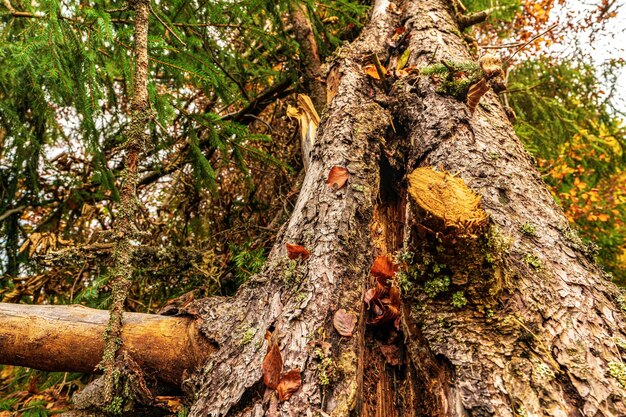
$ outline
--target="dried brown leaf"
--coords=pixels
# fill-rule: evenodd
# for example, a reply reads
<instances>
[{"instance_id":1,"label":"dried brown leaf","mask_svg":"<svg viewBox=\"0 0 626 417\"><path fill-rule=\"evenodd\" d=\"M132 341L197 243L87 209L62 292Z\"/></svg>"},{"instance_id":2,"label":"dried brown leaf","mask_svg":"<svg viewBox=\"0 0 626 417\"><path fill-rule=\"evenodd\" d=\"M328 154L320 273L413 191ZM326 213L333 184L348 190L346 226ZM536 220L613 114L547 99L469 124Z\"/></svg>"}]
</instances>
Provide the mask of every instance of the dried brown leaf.
<instances>
[{"instance_id":1,"label":"dried brown leaf","mask_svg":"<svg viewBox=\"0 0 626 417\"><path fill-rule=\"evenodd\" d=\"M339 189L343 187L347 181L349 177L349 173L347 169L343 167L337 166L333 166L329 172L326 184L332 188Z\"/></svg>"},{"instance_id":2,"label":"dried brown leaf","mask_svg":"<svg viewBox=\"0 0 626 417\"><path fill-rule=\"evenodd\" d=\"M375 325L379 325L384 324L391 321L395 321L400 315L399 309L397 307L390 305L386 306L382 305L379 307L382 314L378 314L375 318L370 321L369 320L369 324Z\"/></svg>"},{"instance_id":3,"label":"dried brown leaf","mask_svg":"<svg viewBox=\"0 0 626 417\"><path fill-rule=\"evenodd\" d=\"M471 86L468 91L467 98L467 104L469 108L471 113L473 114L481 98L488 90L489 86L485 78L482 78L481 80Z\"/></svg>"},{"instance_id":4,"label":"dried brown leaf","mask_svg":"<svg viewBox=\"0 0 626 417\"><path fill-rule=\"evenodd\" d=\"M300 245L295 245L287 243L286 244L287 254L289 259L296 259L301 258L299 259L306 260L310 256L310 252L307 249Z\"/></svg>"},{"instance_id":5,"label":"dried brown leaf","mask_svg":"<svg viewBox=\"0 0 626 417\"><path fill-rule=\"evenodd\" d=\"M392 278L397 271L398 270L398 266L394 264L390 256L386 255L381 255L376 258L373 264L371 269L370 274L378 278L382 278L386 281L388 279Z\"/></svg>"},{"instance_id":6,"label":"dried brown leaf","mask_svg":"<svg viewBox=\"0 0 626 417\"><path fill-rule=\"evenodd\" d=\"M380 345L380 349L387 363L393 366L399 365L400 350L397 345Z\"/></svg>"},{"instance_id":7,"label":"dried brown leaf","mask_svg":"<svg viewBox=\"0 0 626 417\"><path fill-rule=\"evenodd\" d=\"M300 370L296 368L289 371L282 376L277 388L279 398L280 402L288 400L301 386L301 381Z\"/></svg>"},{"instance_id":8,"label":"dried brown leaf","mask_svg":"<svg viewBox=\"0 0 626 417\"><path fill-rule=\"evenodd\" d=\"M355 326L357 322L357 317L356 313L352 312L348 312L342 308L335 312L333 319L333 324L335 328L340 335L348 337L352 337Z\"/></svg>"},{"instance_id":9,"label":"dried brown leaf","mask_svg":"<svg viewBox=\"0 0 626 417\"><path fill-rule=\"evenodd\" d=\"M370 303L375 299L376 295L376 288L369 288L364 295L364 302L367 306L368 310L370 307Z\"/></svg>"},{"instance_id":10,"label":"dried brown leaf","mask_svg":"<svg viewBox=\"0 0 626 417\"><path fill-rule=\"evenodd\" d=\"M265 338L268 342L268 349L262 364L262 372L263 380L266 386L271 389L276 389L278 385L283 366L281 354L277 342L270 332L267 330Z\"/></svg>"},{"instance_id":11,"label":"dried brown leaf","mask_svg":"<svg viewBox=\"0 0 626 417\"><path fill-rule=\"evenodd\" d=\"M479 64L482 70L489 79L501 74L503 73L502 66L502 61L500 57L496 55L492 54L486 54L479 59Z\"/></svg>"},{"instance_id":12,"label":"dried brown leaf","mask_svg":"<svg viewBox=\"0 0 626 417\"><path fill-rule=\"evenodd\" d=\"M399 307L401 303L401 298L400 291L398 287L394 285L392 285L389 291L389 303L394 306Z\"/></svg>"}]
</instances>

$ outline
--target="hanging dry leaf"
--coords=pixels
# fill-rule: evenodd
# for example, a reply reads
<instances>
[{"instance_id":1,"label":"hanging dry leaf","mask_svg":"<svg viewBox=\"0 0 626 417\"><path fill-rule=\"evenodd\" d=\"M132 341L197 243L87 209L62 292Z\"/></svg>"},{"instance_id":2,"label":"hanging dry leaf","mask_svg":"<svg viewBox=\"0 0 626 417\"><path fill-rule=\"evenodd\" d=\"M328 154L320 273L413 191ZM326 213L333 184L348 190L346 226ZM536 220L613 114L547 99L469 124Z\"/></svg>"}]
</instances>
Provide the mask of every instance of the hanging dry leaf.
<instances>
[{"instance_id":1,"label":"hanging dry leaf","mask_svg":"<svg viewBox=\"0 0 626 417\"><path fill-rule=\"evenodd\" d=\"M376 295L376 288L371 288L367 290L364 296L364 302L367 306L368 310L370 307L370 303L375 299Z\"/></svg>"},{"instance_id":2,"label":"hanging dry leaf","mask_svg":"<svg viewBox=\"0 0 626 417\"><path fill-rule=\"evenodd\" d=\"M378 300L386 296L388 292L388 285L384 282L380 282L387 280L384 278L380 278L377 280L376 287L368 289L364 296L364 301L368 309L370 308L370 303L374 301Z\"/></svg>"},{"instance_id":3,"label":"hanging dry leaf","mask_svg":"<svg viewBox=\"0 0 626 417\"><path fill-rule=\"evenodd\" d=\"M300 245L294 245L287 243L286 244L287 254L289 259L296 259L301 258L299 259L306 260L310 256L310 252L307 249Z\"/></svg>"},{"instance_id":4,"label":"hanging dry leaf","mask_svg":"<svg viewBox=\"0 0 626 417\"><path fill-rule=\"evenodd\" d=\"M262 364L262 372L263 380L266 386L271 389L276 389L278 385L283 366L281 354L277 342L270 331L266 331L265 339L268 341L268 349Z\"/></svg>"},{"instance_id":5,"label":"hanging dry leaf","mask_svg":"<svg viewBox=\"0 0 626 417\"><path fill-rule=\"evenodd\" d=\"M357 317L356 313L352 312L348 312L343 308L336 311L333 318L333 324L335 328L340 335L348 337L352 337L354 328L357 322Z\"/></svg>"},{"instance_id":6,"label":"hanging dry leaf","mask_svg":"<svg viewBox=\"0 0 626 417\"><path fill-rule=\"evenodd\" d=\"M379 278L388 279L392 278L397 271L398 270L398 266L394 264L390 256L386 255L381 255L376 258L372 266L370 273L372 275Z\"/></svg>"},{"instance_id":7,"label":"hanging dry leaf","mask_svg":"<svg viewBox=\"0 0 626 417\"><path fill-rule=\"evenodd\" d=\"M486 54L479 59L479 64L482 70L485 74L488 79L489 79L501 74L503 72L502 67L502 62L500 57L493 54Z\"/></svg>"},{"instance_id":8,"label":"hanging dry leaf","mask_svg":"<svg viewBox=\"0 0 626 417\"><path fill-rule=\"evenodd\" d=\"M469 108L471 113L473 114L482 96L488 91L489 87L487 82L485 78L482 78L481 80L471 86L468 91L467 98L467 104Z\"/></svg>"},{"instance_id":9,"label":"hanging dry leaf","mask_svg":"<svg viewBox=\"0 0 626 417\"><path fill-rule=\"evenodd\" d=\"M392 285L389 291L389 302L391 305L398 306L401 304L401 298L400 291L398 287L394 285Z\"/></svg>"},{"instance_id":10,"label":"hanging dry leaf","mask_svg":"<svg viewBox=\"0 0 626 417\"><path fill-rule=\"evenodd\" d=\"M300 370L296 368L289 371L282 376L277 388L279 398L280 402L288 400L301 386L301 381Z\"/></svg>"},{"instance_id":11,"label":"hanging dry leaf","mask_svg":"<svg viewBox=\"0 0 626 417\"><path fill-rule=\"evenodd\" d=\"M343 167L337 166L333 166L329 172L326 184L332 188L337 189L337 190L343 187L347 181L349 177L349 173L347 169Z\"/></svg>"}]
</instances>

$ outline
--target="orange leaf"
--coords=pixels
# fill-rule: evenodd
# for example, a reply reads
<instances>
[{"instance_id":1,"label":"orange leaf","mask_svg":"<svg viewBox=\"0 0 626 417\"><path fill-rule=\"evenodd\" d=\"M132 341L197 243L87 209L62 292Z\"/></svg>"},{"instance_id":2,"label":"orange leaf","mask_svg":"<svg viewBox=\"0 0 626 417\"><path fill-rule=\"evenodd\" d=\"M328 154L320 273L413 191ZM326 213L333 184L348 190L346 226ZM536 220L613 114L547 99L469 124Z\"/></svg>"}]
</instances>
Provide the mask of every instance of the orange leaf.
<instances>
[{"instance_id":1,"label":"orange leaf","mask_svg":"<svg viewBox=\"0 0 626 417\"><path fill-rule=\"evenodd\" d=\"M482 96L488 91L489 87L484 77L481 80L471 86L470 87L467 94L467 104L469 108L471 113L473 114Z\"/></svg>"},{"instance_id":2,"label":"orange leaf","mask_svg":"<svg viewBox=\"0 0 626 417\"><path fill-rule=\"evenodd\" d=\"M610 218L610 216L606 214L602 213L597 216L599 221L603 222L607 222Z\"/></svg>"},{"instance_id":3,"label":"orange leaf","mask_svg":"<svg viewBox=\"0 0 626 417\"><path fill-rule=\"evenodd\" d=\"M277 388L279 398L280 402L288 400L301 386L301 381L300 370L296 368L289 371L283 375Z\"/></svg>"},{"instance_id":4,"label":"orange leaf","mask_svg":"<svg viewBox=\"0 0 626 417\"><path fill-rule=\"evenodd\" d=\"M302 258L300 259L305 260L310 256L310 252L307 249L302 246L298 245L294 245L287 243L286 242L286 247L288 254L288 258L293 260L294 259Z\"/></svg>"},{"instance_id":5,"label":"orange leaf","mask_svg":"<svg viewBox=\"0 0 626 417\"><path fill-rule=\"evenodd\" d=\"M348 312L343 308L336 311L333 318L333 323L335 328L340 335L350 337L354 334L352 333L357 322L357 315L353 312Z\"/></svg>"},{"instance_id":6,"label":"orange leaf","mask_svg":"<svg viewBox=\"0 0 626 417\"><path fill-rule=\"evenodd\" d=\"M377 80L380 80L380 76L374 64L370 64L363 67L364 72L369 76ZM383 75L387 75L387 71L385 67L381 67Z\"/></svg>"},{"instance_id":7,"label":"orange leaf","mask_svg":"<svg viewBox=\"0 0 626 417\"><path fill-rule=\"evenodd\" d=\"M266 331L265 339L268 341L268 350L262 364L262 372L263 380L266 386L271 389L276 389L278 385L283 366L281 354L276 340L272 336L272 332Z\"/></svg>"},{"instance_id":8,"label":"orange leaf","mask_svg":"<svg viewBox=\"0 0 626 417\"><path fill-rule=\"evenodd\" d=\"M400 312L398 308L394 306L390 305L388 306L384 306L378 311L376 317L369 322L369 324L376 325L380 325L388 322L393 321L400 317Z\"/></svg>"},{"instance_id":9,"label":"orange leaf","mask_svg":"<svg viewBox=\"0 0 626 417\"><path fill-rule=\"evenodd\" d=\"M349 173L347 169L343 167L337 166L333 166L330 171L328 175L327 182L326 180L327 185L335 189L339 189L344 186L349 177Z\"/></svg>"},{"instance_id":10,"label":"orange leaf","mask_svg":"<svg viewBox=\"0 0 626 417\"><path fill-rule=\"evenodd\" d=\"M386 255L381 255L376 258L370 272L370 274L376 277L386 279L391 279L398 269L398 266L394 264L390 256Z\"/></svg>"},{"instance_id":11,"label":"orange leaf","mask_svg":"<svg viewBox=\"0 0 626 417\"><path fill-rule=\"evenodd\" d=\"M390 294L389 299L390 297L390 304L394 306L399 307L401 303L401 300L400 291L398 287L394 285L392 285L389 292Z\"/></svg>"}]
</instances>

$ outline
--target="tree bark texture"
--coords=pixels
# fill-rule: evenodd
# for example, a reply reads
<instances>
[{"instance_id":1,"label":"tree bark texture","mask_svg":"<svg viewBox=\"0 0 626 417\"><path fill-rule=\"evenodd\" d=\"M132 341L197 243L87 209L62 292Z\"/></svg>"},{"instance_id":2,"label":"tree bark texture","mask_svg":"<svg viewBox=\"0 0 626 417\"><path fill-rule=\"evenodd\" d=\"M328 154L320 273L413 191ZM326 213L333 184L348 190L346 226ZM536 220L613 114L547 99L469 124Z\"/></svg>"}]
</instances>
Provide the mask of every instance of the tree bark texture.
<instances>
[{"instance_id":1,"label":"tree bark texture","mask_svg":"<svg viewBox=\"0 0 626 417\"><path fill-rule=\"evenodd\" d=\"M394 82L373 80L363 70L375 53L383 64L390 59L389 39L400 25L411 31L409 66L422 67L445 60L462 61L477 60L467 51L449 0L406 1L397 5L377 0L371 12L371 20L355 42L341 49L329 65L328 104L322 118L302 189L289 222L282 228L263 272L252 278L233 298L216 297L193 302L189 309L202 318L200 330L214 349L202 369L182 384L195 397L190 416L450 416L556 416L625 416L626 372L621 358L626 342L619 292L593 263L568 226L560 208L554 202L509 123L496 95L490 90L472 115L465 102L438 93L431 78L414 75ZM433 264L450 279L449 288L434 296L428 296L425 282L414 282L403 294L399 325L369 326L363 296L375 284L369 270L377 255L412 251L422 267ZM437 225L417 204L408 175L418 167L434 167L464 180L480 197L490 224L473 232L458 233ZM266 330L277 338L284 370L299 369L303 385L283 403L263 384L262 365L267 351ZM341 337L333 327L333 314L342 308L359 314L353 337ZM327 186L326 181L332 166L346 167L350 175L346 185L338 189ZM301 244L312 252L306 260L289 260L285 244ZM465 302L452 302L452 293L463 293Z\"/></svg>"},{"instance_id":2,"label":"tree bark texture","mask_svg":"<svg viewBox=\"0 0 626 417\"><path fill-rule=\"evenodd\" d=\"M583 251L515 135L495 94L490 91L472 116L465 103L436 92L433 81L423 76L388 86L369 78L362 69L375 53L385 63L389 56L387 43L396 27L403 25L411 30L409 66L422 67L443 60L474 61L462 39L450 3L444 0L409 1L396 7L383 0L375 2L370 23L354 43L342 49L329 68L339 83L329 83L331 101L322 117L309 169L291 219L279 235L264 272L247 284L233 299L206 301L197 305L205 319L203 331L219 347L196 380L197 398L191 416L251 415L486 416L626 416L625 392L613 367L622 363L616 340L623 340L624 316L615 303L619 293ZM421 166L435 167L459 176L482 197L482 204L502 242L501 260L496 266L474 268L486 256L475 243L448 243L437 234L422 236L415 226L425 222L406 194L406 174ZM431 251L438 244L452 271L466 269L465 277L453 276L452 287L468 296L466 306L453 306L449 296L430 298L419 294L404 300L400 335L367 326L362 300L365 290L374 284L368 275L374 256L407 249L417 252ZM302 387L287 402L277 403L267 395L260 375L266 347L262 337L267 329L277 332L285 370L297 368L302 372ZM351 338L340 337L332 326L332 315L340 307L360 313L356 335ZM351 175L346 186L337 191L324 183L334 165L347 167ZM311 251L310 258L291 267L284 250L286 243L303 245ZM400 351L400 366L388 365L379 346L388 346L391 340ZM525 224L535 225L536 232L531 236L522 232ZM241 343L243 334L254 333L251 343ZM331 343L326 352L319 347Z\"/></svg>"},{"instance_id":3,"label":"tree bark texture","mask_svg":"<svg viewBox=\"0 0 626 417\"><path fill-rule=\"evenodd\" d=\"M102 357L104 345L102 336L109 316L108 312L80 306L38 306L0 303L0 354L2 364L25 366L47 371L94 372ZM210 355L211 347L198 333L196 321L188 317L174 317L135 313L125 313L122 340L126 350L142 368L149 380L155 380L172 385L180 385L185 371L190 373Z\"/></svg>"},{"instance_id":4,"label":"tree bark texture","mask_svg":"<svg viewBox=\"0 0 626 417\"><path fill-rule=\"evenodd\" d=\"M313 28L309 19L306 5L299 1L295 1L290 6L290 20L293 26L294 37L300 46L302 81L303 87L312 100L316 110L319 112L325 107L326 101L326 90L323 84L323 73L321 67L322 64Z\"/></svg>"}]
</instances>

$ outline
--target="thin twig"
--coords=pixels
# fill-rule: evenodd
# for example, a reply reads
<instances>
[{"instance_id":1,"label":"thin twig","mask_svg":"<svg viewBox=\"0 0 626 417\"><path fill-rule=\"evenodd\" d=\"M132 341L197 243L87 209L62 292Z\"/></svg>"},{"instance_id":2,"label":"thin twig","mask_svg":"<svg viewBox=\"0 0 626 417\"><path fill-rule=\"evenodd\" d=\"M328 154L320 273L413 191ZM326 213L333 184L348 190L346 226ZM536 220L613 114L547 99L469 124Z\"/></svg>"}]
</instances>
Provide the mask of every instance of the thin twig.
<instances>
[{"instance_id":1,"label":"thin twig","mask_svg":"<svg viewBox=\"0 0 626 417\"><path fill-rule=\"evenodd\" d=\"M523 45L523 43L522 42L518 42L516 43L501 45L490 45L478 46L482 49L504 49L518 47Z\"/></svg>"},{"instance_id":2,"label":"thin twig","mask_svg":"<svg viewBox=\"0 0 626 417\"><path fill-rule=\"evenodd\" d=\"M532 38L520 47L508 58L504 61L502 65L503 67L520 51L535 40L549 32L558 26L558 23L555 23L547 29L541 33Z\"/></svg>"},{"instance_id":3,"label":"thin twig","mask_svg":"<svg viewBox=\"0 0 626 417\"><path fill-rule=\"evenodd\" d=\"M150 4L150 11L162 25L163 25L165 29L171 33L182 45L187 46L185 42L164 22L157 14L154 10Z\"/></svg>"},{"instance_id":4,"label":"thin twig","mask_svg":"<svg viewBox=\"0 0 626 417\"><path fill-rule=\"evenodd\" d=\"M7 210L3 213L0 216L0 222L4 220L14 214L18 213L22 211L27 207L26 205L22 205L12 209Z\"/></svg>"},{"instance_id":5,"label":"thin twig","mask_svg":"<svg viewBox=\"0 0 626 417\"><path fill-rule=\"evenodd\" d=\"M386 73L382 66L377 54L375 52L373 55L373 62L376 70L381 81L384 81L386 77Z\"/></svg>"}]
</instances>

